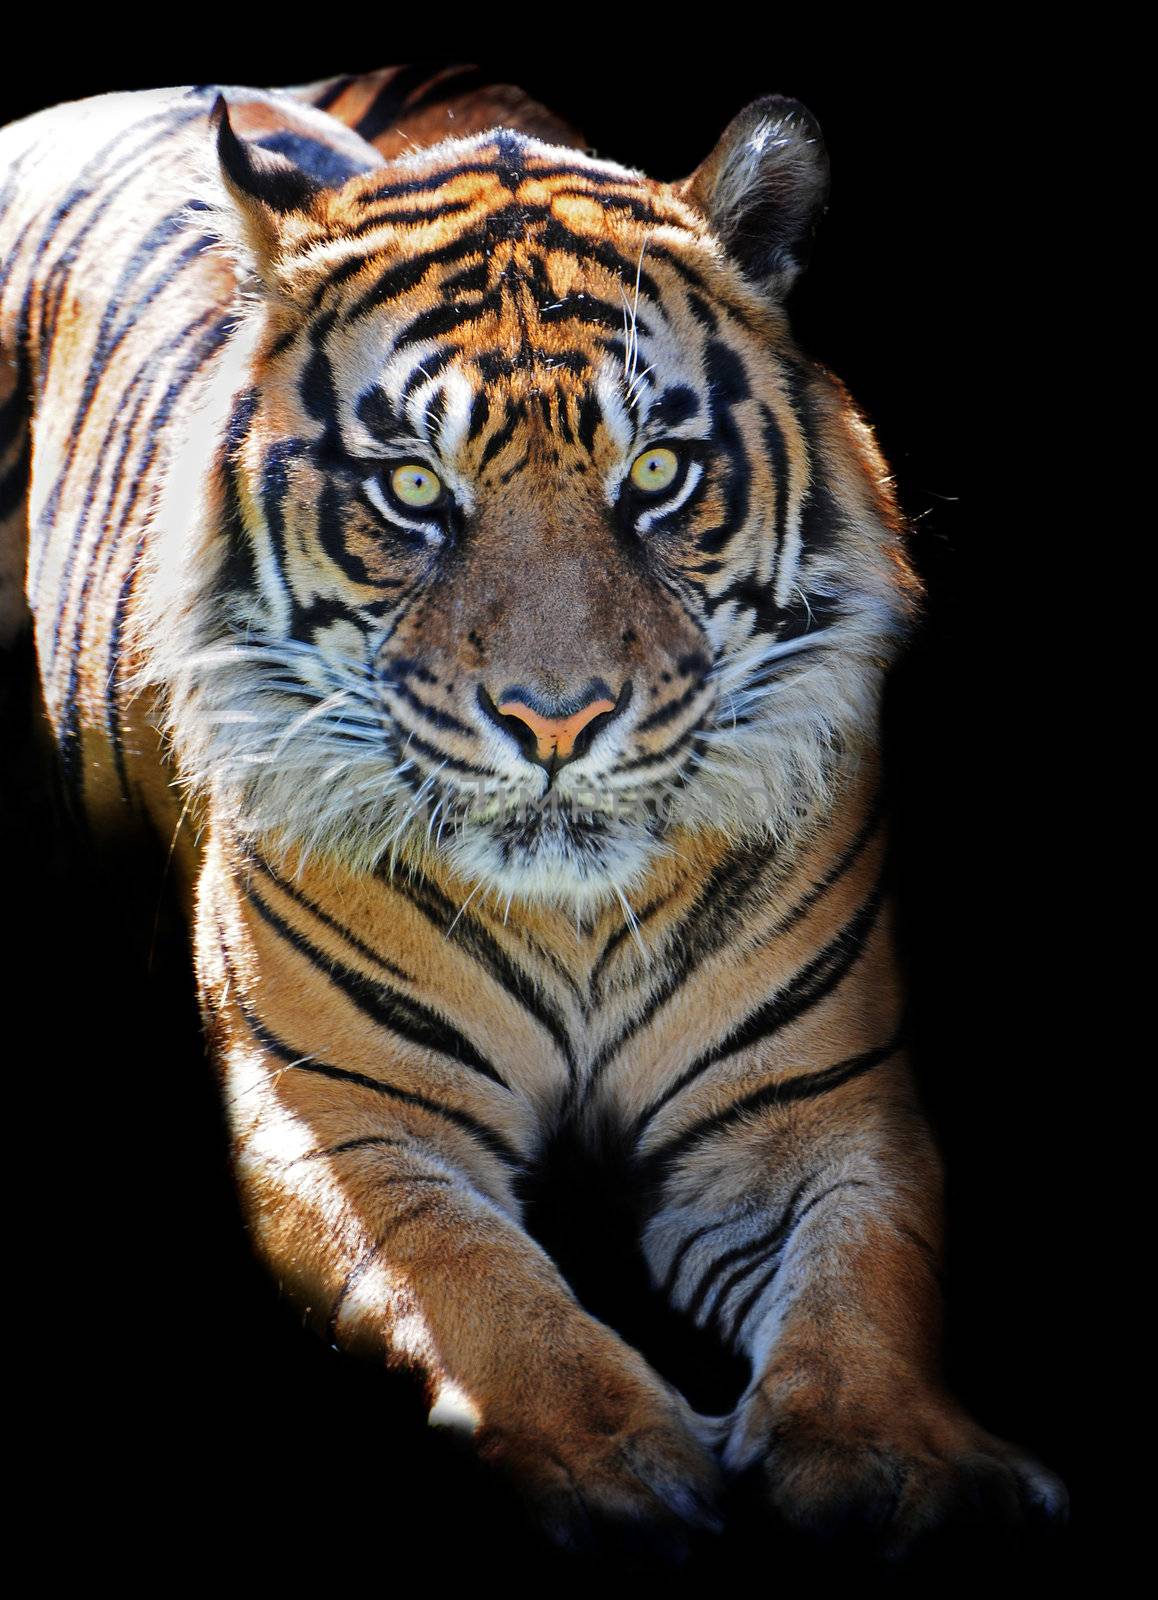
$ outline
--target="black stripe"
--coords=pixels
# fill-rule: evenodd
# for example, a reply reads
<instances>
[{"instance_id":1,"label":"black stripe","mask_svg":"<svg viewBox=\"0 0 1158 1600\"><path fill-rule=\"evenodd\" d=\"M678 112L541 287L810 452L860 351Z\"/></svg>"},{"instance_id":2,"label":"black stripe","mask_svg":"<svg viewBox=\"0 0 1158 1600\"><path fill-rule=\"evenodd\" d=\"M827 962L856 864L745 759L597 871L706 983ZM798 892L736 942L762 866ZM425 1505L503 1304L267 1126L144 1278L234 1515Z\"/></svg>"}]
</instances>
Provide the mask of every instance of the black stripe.
<instances>
[{"instance_id":1,"label":"black stripe","mask_svg":"<svg viewBox=\"0 0 1158 1600\"><path fill-rule=\"evenodd\" d=\"M698 719L690 722L678 736L667 743L661 750L629 759L617 761L613 769L613 776L628 773L641 774L652 768L672 761L690 746L696 746L693 755L701 754L704 748L702 723Z\"/></svg>"},{"instance_id":2,"label":"black stripe","mask_svg":"<svg viewBox=\"0 0 1158 1600\"><path fill-rule=\"evenodd\" d=\"M500 286L495 288L467 305L455 299L436 305L419 313L394 335L394 345L396 349L406 344L417 343L470 329L475 323L491 315L498 317L502 310L502 292Z\"/></svg>"},{"instance_id":3,"label":"black stripe","mask_svg":"<svg viewBox=\"0 0 1158 1600\"><path fill-rule=\"evenodd\" d=\"M706 674L690 684L683 694L669 701L640 721L635 731L637 735L663 726L679 717L704 691Z\"/></svg>"},{"instance_id":4,"label":"black stripe","mask_svg":"<svg viewBox=\"0 0 1158 1600\"><path fill-rule=\"evenodd\" d=\"M401 261L392 261L377 278L343 313L344 321L354 321L418 287L430 271L481 253L482 248L477 237L471 233L439 246L407 257Z\"/></svg>"},{"instance_id":5,"label":"black stripe","mask_svg":"<svg viewBox=\"0 0 1158 1600\"><path fill-rule=\"evenodd\" d=\"M183 215L175 213L161 220L140 244L118 278L97 330L95 344L75 410L82 422L120 344L128 336L149 304L178 278L185 268L203 260L205 247L212 242L208 234L195 237L132 303L124 303L131 284L141 277L167 243L179 233ZM83 425L73 429L63 461L43 503L39 518L45 527L53 523L85 433ZM91 473L82 512L77 519L65 566L72 570L83 528L107 450L123 416L123 407L117 407L97 455L97 465ZM160 365L164 350L156 351L134 375L134 385ZM110 198L94 214L82 232L95 225L111 204ZM55 327L49 332L41 330L49 345L55 336ZM71 241L66 261L80 241ZM189 326L196 327L206 319L204 315ZM42 346L42 366L46 347Z\"/></svg>"},{"instance_id":6,"label":"black stripe","mask_svg":"<svg viewBox=\"0 0 1158 1600\"><path fill-rule=\"evenodd\" d=\"M303 1160L325 1159L359 1149L373 1147L386 1147L408 1149L412 1148L410 1141L395 1136L374 1134L350 1138L335 1145L317 1149L298 1159Z\"/></svg>"},{"instance_id":7,"label":"black stripe","mask_svg":"<svg viewBox=\"0 0 1158 1600\"><path fill-rule=\"evenodd\" d=\"M463 177L478 175L495 175L495 166L492 160L459 161L454 166L439 168L430 173L414 178L398 180L394 178L364 192L361 197L362 204L368 206L376 202L396 200L433 192Z\"/></svg>"},{"instance_id":8,"label":"black stripe","mask_svg":"<svg viewBox=\"0 0 1158 1600\"><path fill-rule=\"evenodd\" d=\"M31 318L31 299L34 286L40 289L40 322L38 343L40 354L40 383L44 385L52 351L55 326L76 256L89 234L118 203L123 204L123 189L157 162L163 140L172 138L185 126L200 119L205 112L200 108L175 117L171 110L161 114L163 120L171 119L171 125L146 138L139 149L120 154L109 170L100 175L100 188L75 188L55 210L41 239L36 259L42 260L59 224L79 204L97 196L97 204L38 283L36 275L31 273L21 310L21 345L26 340ZM157 118L149 118L124 130L84 170L85 175L119 144L134 133L146 132ZM131 166L135 158L140 158L136 167Z\"/></svg>"},{"instance_id":9,"label":"black stripe","mask_svg":"<svg viewBox=\"0 0 1158 1600\"><path fill-rule=\"evenodd\" d=\"M463 65L457 65L450 68L422 93L412 98L407 104L407 112L412 115L479 89L494 86L494 81L490 74L480 68Z\"/></svg>"},{"instance_id":10,"label":"black stripe","mask_svg":"<svg viewBox=\"0 0 1158 1600\"><path fill-rule=\"evenodd\" d=\"M704 354L713 432L719 466L717 474L723 498L722 520L716 527L706 529L697 536L697 545L706 555L719 554L747 521L750 503L751 467L743 433L735 417L735 407L750 399L751 389L747 369L737 351L720 339L712 339L708 344Z\"/></svg>"},{"instance_id":11,"label":"black stripe","mask_svg":"<svg viewBox=\"0 0 1158 1600\"><path fill-rule=\"evenodd\" d=\"M355 131L369 143L396 124L401 116L409 98L429 83L440 69L426 64L418 63L401 67L381 86L354 127Z\"/></svg>"},{"instance_id":12,"label":"black stripe","mask_svg":"<svg viewBox=\"0 0 1158 1600\"><path fill-rule=\"evenodd\" d=\"M323 469L322 481L316 497L315 529L319 546L336 568L361 589L377 590L402 588L406 579L386 575L369 567L365 559L350 545L351 494L335 475ZM316 594L307 605L295 593L291 631L294 637L305 638L309 627L316 631L319 626L318 606L326 620L333 616L351 617L358 604L344 597L337 601ZM370 502L378 539L374 553L378 558L385 556L393 560L405 560L415 549L415 534L410 530L398 528L391 522L384 525L381 511ZM359 484L359 493L364 495L364 488ZM313 613L308 625L305 618Z\"/></svg>"},{"instance_id":13,"label":"black stripe","mask_svg":"<svg viewBox=\"0 0 1158 1600\"><path fill-rule=\"evenodd\" d=\"M480 476L493 459L509 444L525 414L524 407L508 400L503 422L491 434L483 450L476 470Z\"/></svg>"},{"instance_id":14,"label":"black stripe","mask_svg":"<svg viewBox=\"0 0 1158 1600\"><path fill-rule=\"evenodd\" d=\"M882 824L884 812L882 794L878 791L873 798L861 827L829 871L821 877L776 925L761 943L760 948L797 925L827 891L837 883L857 861Z\"/></svg>"},{"instance_id":15,"label":"black stripe","mask_svg":"<svg viewBox=\"0 0 1158 1600\"><path fill-rule=\"evenodd\" d=\"M176 211L161 219L142 239L110 288L108 300L97 328L93 349L75 408L78 418L86 418L99 383L106 377L109 365L119 345L135 326L142 310L193 260L203 260L205 249L212 241L208 234L197 237L158 278L145 293L130 304L125 304L131 288L154 263L159 252L181 232L186 223L185 211ZM67 480L83 437L83 428L77 428L72 432L63 461L44 501L43 518L46 523L53 521ZM95 212L90 227L105 213L103 206Z\"/></svg>"},{"instance_id":16,"label":"black stripe","mask_svg":"<svg viewBox=\"0 0 1158 1600\"><path fill-rule=\"evenodd\" d=\"M535 366L540 366L548 370L564 369L580 376L591 367L591 359L587 352L577 349L549 349L524 340L517 349L495 348L472 355L470 359L477 368L484 382L494 383Z\"/></svg>"},{"instance_id":17,"label":"black stripe","mask_svg":"<svg viewBox=\"0 0 1158 1600\"><path fill-rule=\"evenodd\" d=\"M63 634L71 593L66 582L59 596L53 626L53 654L64 652L69 659L69 674L58 738L64 782L79 797L81 781L79 727L80 709L75 696L89 599L94 589L98 592L141 497L149 486L148 473L164 438L163 427L184 389L200 373L206 359L220 346L232 321L227 317L212 321L212 309L188 324L171 344L159 350L134 371L97 452L69 547L70 560L66 575L80 568L84 574L74 606L70 636L66 644ZM140 540L117 600L109 629L106 676L106 724L122 794L129 794L115 690L121 666L120 639L130 586L140 565ZM202 338L171 379L144 433L148 445L130 473L125 470L131 449L139 443L136 426L146 403L154 398L151 386L166 358L173 358L190 338L200 332ZM121 435L120 449L109 478L103 509L91 519L92 503L119 428ZM97 530L97 538L82 569L78 554L90 519ZM127 482L132 487L114 522L111 509ZM124 410L137 390L137 399L127 418Z\"/></svg>"},{"instance_id":18,"label":"black stripe","mask_svg":"<svg viewBox=\"0 0 1158 1600\"><path fill-rule=\"evenodd\" d=\"M825 474L824 453L817 444L818 427L810 394L810 375L803 363L784 359L784 373L797 422L805 441L809 465L809 477L800 513L801 554L823 553L833 547L847 518Z\"/></svg>"},{"instance_id":19,"label":"black stripe","mask_svg":"<svg viewBox=\"0 0 1158 1600\"><path fill-rule=\"evenodd\" d=\"M165 347L150 353L119 390L119 403L113 406L111 418L93 454L93 460L63 562L64 583L58 599L52 632L51 655L56 656L60 651L63 620L70 599L69 580L80 567L79 552L90 521L90 514L119 432L121 436L119 453L109 478L103 507L95 520L98 550L114 502L123 485L125 460L135 441L135 426L141 411L151 397L150 387L165 357L172 355L205 326L211 313L202 311L193 321L185 325ZM72 431L64 461L46 497L37 521L47 530L53 526L78 451L85 436L85 421L100 378L107 375L94 364L86 375L76 410L78 425ZM90 558L82 591L92 582L93 566ZM111 356L119 339L107 345L106 355ZM136 395L135 404L129 412L130 399ZM97 339L104 337L103 324Z\"/></svg>"},{"instance_id":20,"label":"black stripe","mask_svg":"<svg viewBox=\"0 0 1158 1600\"><path fill-rule=\"evenodd\" d=\"M492 176L501 181L504 173L511 174L509 163L515 141L526 143L516 134L507 133L506 155L496 149L495 155L460 162L414 178L389 181L365 192L361 198L364 204L413 196L434 191L467 176ZM574 178L587 186L586 193L601 204L605 196L636 187L638 182L629 175L552 160L527 159L525 151L521 157L519 170L523 181L539 181L565 177ZM672 265L702 288L704 282L692 270L673 258ZM649 242L648 255L667 258L668 251ZM657 224L672 223L674 218L656 213L653 219ZM633 283L636 264L633 260L631 270Z\"/></svg>"},{"instance_id":21,"label":"black stripe","mask_svg":"<svg viewBox=\"0 0 1158 1600\"><path fill-rule=\"evenodd\" d=\"M419 713L433 727L450 731L469 738L474 737L474 730L452 715L423 700L400 678L395 678L384 685L387 695L387 705L389 692L393 692Z\"/></svg>"},{"instance_id":22,"label":"black stripe","mask_svg":"<svg viewBox=\"0 0 1158 1600\"><path fill-rule=\"evenodd\" d=\"M607 329L622 337L624 310L604 301L585 291L576 291L557 298L547 298L551 292L548 284L545 291L540 291L536 296L539 321L545 325L566 321ZM637 318L637 327L640 335L647 337L651 331L642 318ZM653 419L649 413L649 422Z\"/></svg>"},{"instance_id":23,"label":"black stripe","mask_svg":"<svg viewBox=\"0 0 1158 1600\"><path fill-rule=\"evenodd\" d=\"M318 109L328 111L356 80L353 76L347 75L333 80L318 94L309 101L309 97L303 96Z\"/></svg>"},{"instance_id":24,"label":"black stripe","mask_svg":"<svg viewBox=\"0 0 1158 1600\"><path fill-rule=\"evenodd\" d=\"M593 454L596 433L603 420L602 409L595 392L587 388L578 401L576 431L580 444L589 454Z\"/></svg>"},{"instance_id":25,"label":"black stripe","mask_svg":"<svg viewBox=\"0 0 1158 1600\"><path fill-rule=\"evenodd\" d=\"M386 209L369 215L356 224L343 224L340 237L343 241L363 237L381 228L427 225L432 222L443 220L472 210L477 203L468 199L435 204L425 207ZM354 266L343 262L344 276L350 276L351 272L365 266L370 257L354 257ZM370 252L376 253L375 246L371 243Z\"/></svg>"},{"instance_id":26,"label":"black stripe","mask_svg":"<svg viewBox=\"0 0 1158 1600\"><path fill-rule=\"evenodd\" d=\"M887 1044L849 1058L818 1071L775 1080L739 1099L726 1108L694 1123L674 1137L647 1153L642 1159L641 1168L653 1182L660 1180L680 1156L716 1134L762 1110L818 1097L834 1090L886 1062L901 1049L902 1039L898 1034Z\"/></svg>"},{"instance_id":27,"label":"black stripe","mask_svg":"<svg viewBox=\"0 0 1158 1600\"><path fill-rule=\"evenodd\" d=\"M231 592L243 591L256 592L260 584L255 549L245 524L238 462L245 441L258 408L259 394L255 387L241 392L234 402L218 453L218 467L223 479L225 504L220 527L225 536L226 555L217 579L218 594L222 599Z\"/></svg>"},{"instance_id":28,"label":"black stripe","mask_svg":"<svg viewBox=\"0 0 1158 1600\"><path fill-rule=\"evenodd\" d=\"M415 983L414 978L402 968L391 962L357 937L350 929L339 923L301 890L284 880L265 859L255 853L249 859L278 889L353 948L366 960L381 967L395 977L407 983Z\"/></svg>"},{"instance_id":29,"label":"black stripe","mask_svg":"<svg viewBox=\"0 0 1158 1600\"><path fill-rule=\"evenodd\" d=\"M525 469L530 458L530 450L528 446L519 460L499 475L499 484L504 486Z\"/></svg>"},{"instance_id":30,"label":"black stripe","mask_svg":"<svg viewBox=\"0 0 1158 1600\"><path fill-rule=\"evenodd\" d=\"M434 1051L504 1087L510 1088L501 1076L468 1039L437 1013L379 980L371 979L331 957L282 918L248 885L244 890L247 901L281 938L291 945L371 1020L420 1048Z\"/></svg>"},{"instance_id":31,"label":"black stripe","mask_svg":"<svg viewBox=\"0 0 1158 1600\"><path fill-rule=\"evenodd\" d=\"M311 296L302 319L294 319L286 330L271 347L271 355L279 355L289 348L304 331L312 334L313 320L319 313L327 296L367 267L372 258L364 255L353 255L327 271Z\"/></svg>"},{"instance_id":32,"label":"black stripe","mask_svg":"<svg viewBox=\"0 0 1158 1600\"><path fill-rule=\"evenodd\" d=\"M410 726L398 720L400 731L398 738L400 744L404 742L407 752L426 757L432 766L464 774L473 780L483 779L491 775L486 770L471 763L449 755L424 739ZM405 741L402 740L401 734L405 734ZM420 592L415 598L421 598ZM398 619L399 626L403 618Z\"/></svg>"},{"instance_id":33,"label":"black stripe","mask_svg":"<svg viewBox=\"0 0 1158 1600\"><path fill-rule=\"evenodd\" d=\"M633 284L638 280L640 293L655 304L662 304L663 296L654 278L640 266L639 259L633 259L620 251L608 240L578 233L566 226L558 216L549 213L538 234L536 244L545 252L557 251L570 254L584 261L593 259L612 273Z\"/></svg>"},{"instance_id":34,"label":"black stripe","mask_svg":"<svg viewBox=\"0 0 1158 1600\"><path fill-rule=\"evenodd\" d=\"M783 433L775 414L767 405L761 405L763 449L769 463L775 500L774 537L774 559L768 586L770 591L774 589L776 574L783 550L786 531L790 484L789 459Z\"/></svg>"}]
</instances>

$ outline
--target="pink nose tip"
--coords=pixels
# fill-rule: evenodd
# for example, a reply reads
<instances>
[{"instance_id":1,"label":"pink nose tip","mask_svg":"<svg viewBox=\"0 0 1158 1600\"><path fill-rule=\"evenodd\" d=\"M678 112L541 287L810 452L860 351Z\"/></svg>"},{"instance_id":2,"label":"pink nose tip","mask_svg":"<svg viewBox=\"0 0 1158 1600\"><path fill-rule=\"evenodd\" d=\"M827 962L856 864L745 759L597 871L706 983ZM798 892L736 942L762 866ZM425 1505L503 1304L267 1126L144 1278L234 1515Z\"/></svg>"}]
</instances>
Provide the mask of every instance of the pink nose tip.
<instances>
[{"instance_id":1,"label":"pink nose tip","mask_svg":"<svg viewBox=\"0 0 1158 1600\"><path fill-rule=\"evenodd\" d=\"M577 739L584 729L599 715L615 711L616 703L609 698L602 697L593 700L567 717L552 718L544 716L522 701L514 698L503 701L496 707L501 715L515 718L529 728L534 737L537 760L545 763L566 761L573 755Z\"/></svg>"}]
</instances>

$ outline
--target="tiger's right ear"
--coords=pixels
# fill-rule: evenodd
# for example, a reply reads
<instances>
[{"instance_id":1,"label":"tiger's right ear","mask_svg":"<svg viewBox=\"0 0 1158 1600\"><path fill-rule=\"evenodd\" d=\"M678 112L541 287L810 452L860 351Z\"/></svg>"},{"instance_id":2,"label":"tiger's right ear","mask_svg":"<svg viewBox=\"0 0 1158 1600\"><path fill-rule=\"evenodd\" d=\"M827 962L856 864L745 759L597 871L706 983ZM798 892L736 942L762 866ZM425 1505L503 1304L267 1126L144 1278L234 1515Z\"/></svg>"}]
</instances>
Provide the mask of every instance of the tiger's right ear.
<instances>
[{"instance_id":1,"label":"tiger's right ear","mask_svg":"<svg viewBox=\"0 0 1158 1600\"><path fill-rule=\"evenodd\" d=\"M277 152L266 150L240 139L233 130L224 96L219 96L210 115L211 126L216 129L216 146L222 179L233 204L241 229L240 242L251 259L259 277L270 287L275 286L277 265L285 253L286 238L295 231L294 225L312 217L324 187Z\"/></svg>"}]
</instances>

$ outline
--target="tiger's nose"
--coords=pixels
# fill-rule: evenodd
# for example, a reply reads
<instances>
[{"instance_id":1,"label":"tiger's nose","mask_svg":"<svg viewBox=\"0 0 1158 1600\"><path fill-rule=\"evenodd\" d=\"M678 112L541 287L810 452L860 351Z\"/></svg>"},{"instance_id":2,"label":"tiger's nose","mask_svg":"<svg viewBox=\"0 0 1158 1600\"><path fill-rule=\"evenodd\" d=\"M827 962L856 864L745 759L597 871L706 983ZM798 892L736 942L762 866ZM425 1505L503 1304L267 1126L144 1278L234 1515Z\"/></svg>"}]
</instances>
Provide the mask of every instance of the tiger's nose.
<instances>
[{"instance_id":1,"label":"tiger's nose","mask_svg":"<svg viewBox=\"0 0 1158 1600\"><path fill-rule=\"evenodd\" d=\"M553 769L582 755L600 730L625 706L630 695L630 684L626 684L616 699L605 683L597 680L587 686L580 697L580 703L560 713L561 707L546 705L525 688L511 687L491 703L496 719L518 739L525 755L538 763Z\"/></svg>"}]
</instances>

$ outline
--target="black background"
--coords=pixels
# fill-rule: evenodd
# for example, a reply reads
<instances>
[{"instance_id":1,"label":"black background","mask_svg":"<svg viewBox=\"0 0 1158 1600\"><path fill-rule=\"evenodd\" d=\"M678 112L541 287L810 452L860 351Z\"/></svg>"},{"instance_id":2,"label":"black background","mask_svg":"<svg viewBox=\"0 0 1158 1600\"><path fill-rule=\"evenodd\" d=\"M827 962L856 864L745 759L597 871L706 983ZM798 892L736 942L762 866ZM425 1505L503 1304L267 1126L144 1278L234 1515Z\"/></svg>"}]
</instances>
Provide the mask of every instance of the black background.
<instances>
[{"instance_id":1,"label":"black background","mask_svg":"<svg viewBox=\"0 0 1158 1600\"><path fill-rule=\"evenodd\" d=\"M857 41L749 52L739 39L657 64L646 32L608 18L608 36L570 39L554 54L483 62L579 123L598 151L669 179L691 171L744 102L771 89L800 97L820 119L830 147L834 189L809 274L792 298L802 344L842 376L876 427L913 526L913 555L928 587L927 620L889 692L887 740L897 863L920 1081L949 1166L948 1364L953 1385L988 1427L1027 1446L1069 1481L1081 1530L1085 1479L1073 1268L1087 1199L1079 1181L1076 1083L1089 1070L1091 1026L1082 977L1090 940L1081 815L1090 802L1091 766L1073 744L1074 613L1084 552L1073 495L1090 469L1063 426L1069 370L1054 321L1061 301L1044 226L1050 159L1037 84L1049 62L990 53L967 41L909 39L903 51ZM386 1583L418 1559L433 1584L460 1573L558 1579L561 1574L487 1481L417 1426L418 1409L381 1374L334 1355L302 1331L247 1255L224 1159L214 1087L200 1055L178 921L156 894L156 871L135 856L92 858L66 833L32 756L19 757L4 822L16 867L13 902L27 974L13 990L12 1015L31 1022L19 1059L31 1100L19 1123L27 1186L13 1221L21 1322L35 1412L32 1481L68 1512L72 1539L43 1552L48 1569L74 1559L127 1571L159 1559L174 1573L229 1553L257 1578L378 1573ZM266 43L261 49L105 46L25 80L4 72L0 120L87 93L173 82L293 83L416 55L396 48ZM740 1531L695 1557L687 1581L734 1577L757 1562L772 1584L795 1572L847 1574L739 1515ZM1074 1558L1069 1538L971 1553L987 1572L1045 1580ZM28 661L6 695L7 740L19 737ZM625 1321L645 1338L648 1309L638 1303Z\"/></svg>"}]
</instances>

